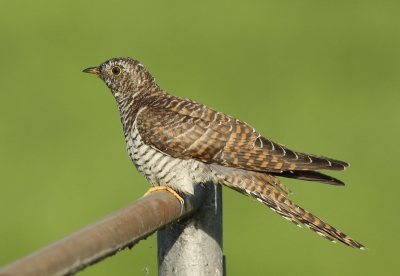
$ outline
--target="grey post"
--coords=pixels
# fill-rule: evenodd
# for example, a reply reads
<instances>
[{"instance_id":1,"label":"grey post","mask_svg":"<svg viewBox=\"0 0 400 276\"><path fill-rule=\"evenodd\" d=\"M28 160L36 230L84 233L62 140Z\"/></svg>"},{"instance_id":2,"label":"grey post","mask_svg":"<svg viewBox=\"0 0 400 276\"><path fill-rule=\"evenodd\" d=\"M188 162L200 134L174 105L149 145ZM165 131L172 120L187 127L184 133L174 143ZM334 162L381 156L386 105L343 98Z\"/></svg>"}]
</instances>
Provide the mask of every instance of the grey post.
<instances>
[{"instance_id":1,"label":"grey post","mask_svg":"<svg viewBox=\"0 0 400 276\"><path fill-rule=\"evenodd\" d=\"M222 251L222 189L221 185L215 185L211 182L205 184L205 200L198 210L192 215L172 224L165 229L158 232L158 264L160 276L173 275L216 275L220 276L225 275L224 271L225 267L224 262L224 257Z\"/></svg>"}]
</instances>

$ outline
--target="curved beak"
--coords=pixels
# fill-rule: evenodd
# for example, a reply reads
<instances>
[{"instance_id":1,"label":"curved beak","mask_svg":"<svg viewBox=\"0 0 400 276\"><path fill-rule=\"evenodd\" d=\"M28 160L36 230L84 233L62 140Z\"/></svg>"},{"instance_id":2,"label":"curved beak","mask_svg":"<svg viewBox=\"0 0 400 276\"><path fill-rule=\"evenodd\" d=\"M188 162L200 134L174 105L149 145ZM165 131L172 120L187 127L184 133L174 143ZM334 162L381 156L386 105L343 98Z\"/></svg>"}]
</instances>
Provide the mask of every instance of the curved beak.
<instances>
[{"instance_id":1,"label":"curved beak","mask_svg":"<svg viewBox=\"0 0 400 276\"><path fill-rule=\"evenodd\" d=\"M91 68L84 69L82 72L94 74L99 75L101 75L101 73L98 69L97 67L89 67Z\"/></svg>"}]
</instances>

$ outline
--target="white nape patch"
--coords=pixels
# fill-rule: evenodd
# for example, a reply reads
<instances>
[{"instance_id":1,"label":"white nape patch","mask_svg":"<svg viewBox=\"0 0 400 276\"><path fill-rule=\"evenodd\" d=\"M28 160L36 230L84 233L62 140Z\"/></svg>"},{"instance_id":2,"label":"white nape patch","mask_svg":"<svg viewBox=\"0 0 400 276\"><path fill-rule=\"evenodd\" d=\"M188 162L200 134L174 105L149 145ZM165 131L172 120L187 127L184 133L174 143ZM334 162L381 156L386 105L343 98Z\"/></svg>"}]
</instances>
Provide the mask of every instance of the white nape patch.
<instances>
[{"instance_id":1,"label":"white nape patch","mask_svg":"<svg viewBox=\"0 0 400 276\"><path fill-rule=\"evenodd\" d=\"M313 161L311 157L309 155L308 157L311 165L312 162L313 164ZM329 162L329 161L328 160L328 162Z\"/></svg>"}]
</instances>

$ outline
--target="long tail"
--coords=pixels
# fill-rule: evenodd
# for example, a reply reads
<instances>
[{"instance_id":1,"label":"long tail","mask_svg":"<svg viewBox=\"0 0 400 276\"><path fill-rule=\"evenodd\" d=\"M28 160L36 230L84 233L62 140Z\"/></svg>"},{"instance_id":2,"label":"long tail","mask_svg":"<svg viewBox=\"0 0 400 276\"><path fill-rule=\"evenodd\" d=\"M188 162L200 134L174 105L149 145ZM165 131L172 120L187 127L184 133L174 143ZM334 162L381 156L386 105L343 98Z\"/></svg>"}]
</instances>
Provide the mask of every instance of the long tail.
<instances>
[{"instance_id":1,"label":"long tail","mask_svg":"<svg viewBox=\"0 0 400 276\"><path fill-rule=\"evenodd\" d=\"M321 236L335 243L335 239L351 247L355 247L363 250L366 248L361 244L334 227L326 223L317 217L300 207L290 200L281 192L272 185L270 184L265 184L261 192L255 191L250 192L250 195L266 205L286 219L294 223L295 225L300 226L299 222L303 224Z\"/></svg>"},{"instance_id":2,"label":"long tail","mask_svg":"<svg viewBox=\"0 0 400 276\"><path fill-rule=\"evenodd\" d=\"M321 236L333 242L339 241L349 246L365 250L364 246L339 230L328 224L312 214L297 205L286 196L291 192L287 187L274 176L269 174L241 170L212 165L211 168L217 177L217 181L244 194L248 194L269 207L271 209L296 225L301 227L300 222Z\"/></svg>"}]
</instances>

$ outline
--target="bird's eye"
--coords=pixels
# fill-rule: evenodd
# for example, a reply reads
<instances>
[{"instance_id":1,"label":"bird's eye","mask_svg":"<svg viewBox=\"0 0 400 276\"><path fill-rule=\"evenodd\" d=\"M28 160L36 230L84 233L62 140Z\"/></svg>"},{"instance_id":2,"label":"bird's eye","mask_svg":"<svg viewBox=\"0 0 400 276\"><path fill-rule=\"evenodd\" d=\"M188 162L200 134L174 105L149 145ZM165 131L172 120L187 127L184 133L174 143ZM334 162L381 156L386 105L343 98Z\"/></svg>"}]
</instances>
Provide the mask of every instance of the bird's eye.
<instances>
[{"instance_id":1,"label":"bird's eye","mask_svg":"<svg viewBox=\"0 0 400 276\"><path fill-rule=\"evenodd\" d=\"M122 69L118 66L113 66L110 71L113 75L117 76L121 74L122 73Z\"/></svg>"}]
</instances>

